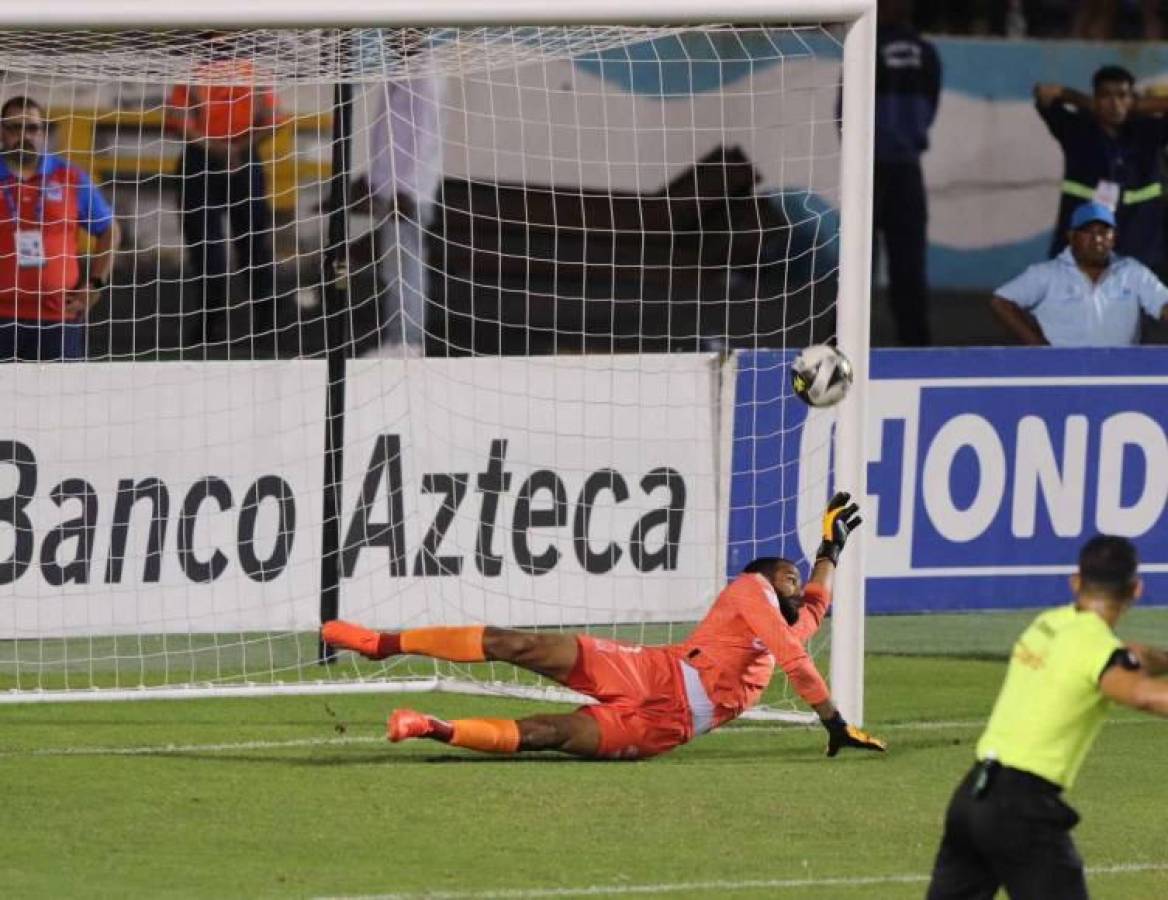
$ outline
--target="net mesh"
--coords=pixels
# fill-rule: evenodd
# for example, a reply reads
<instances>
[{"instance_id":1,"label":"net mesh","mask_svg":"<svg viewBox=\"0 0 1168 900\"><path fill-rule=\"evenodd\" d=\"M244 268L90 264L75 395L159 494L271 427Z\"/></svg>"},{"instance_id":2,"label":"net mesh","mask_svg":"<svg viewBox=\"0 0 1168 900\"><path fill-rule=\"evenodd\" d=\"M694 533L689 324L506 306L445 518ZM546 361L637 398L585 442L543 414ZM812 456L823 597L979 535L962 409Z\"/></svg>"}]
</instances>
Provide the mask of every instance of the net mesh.
<instances>
[{"instance_id":1,"label":"net mesh","mask_svg":"<svg viewBox=\"0 0 1168 900\"><path fill-rule=\"evenodd\" d=\"M423 73L450 75L497 70L544 61L583 58L613 52L618 59L630 48L670 39L691 48L688 61L744 64L821 56L824 37L838 45L838 39L824 28L711 25L696 29L691 26L627 27L623 26L342 29L262 29L242 31L40 31L0 30L0 57L6 70L30 77L63 78L134 83L231 83L231 77L207 73L206 64L221 59L224 53L250 61L279 84L380 83L387 79ZM747 45L761 42L769 46L769 59Z\"/></svg>"},{"instance_id":2,"label":"net mesh","mask_svg":"<svg viewBox=\"0 0 1168 900\"><path fill-rule=\"evenodd\" d=\"M0 687L21 691L289 683L452 674L479 682L526 682L508 666L438 667L412 658L377 667L347 658L321 667L314 629L320 618L324 431L341 412L340 613L382 628L466 622L575 630L658 644L684 636L726 581L728 544L800 558L826 492L827 472L800 480L789 448L827 460L830 432L800 441L804 411L782 392L741 403L741 384L783 373L785 353L834 335L838 232L840 41L833 27L709 26L700 28L548 27L199 32L0 32L0 102L26 96L36 103L5 108L5 209L0 232L0 316L9 359L82 359L67 366L10 365L0 371L11 397L0 456L6 502L0 532ZM341 155L334 136L340 115L352 117ZM329 352L349 358L341 374L324 361ZM325 404L341 379L343 407ZM792 704L778 678L772 702ZM84 290L95 272L111 286ZM121 235L105 264L113 223Z\"/></svg>"}]
</instances>

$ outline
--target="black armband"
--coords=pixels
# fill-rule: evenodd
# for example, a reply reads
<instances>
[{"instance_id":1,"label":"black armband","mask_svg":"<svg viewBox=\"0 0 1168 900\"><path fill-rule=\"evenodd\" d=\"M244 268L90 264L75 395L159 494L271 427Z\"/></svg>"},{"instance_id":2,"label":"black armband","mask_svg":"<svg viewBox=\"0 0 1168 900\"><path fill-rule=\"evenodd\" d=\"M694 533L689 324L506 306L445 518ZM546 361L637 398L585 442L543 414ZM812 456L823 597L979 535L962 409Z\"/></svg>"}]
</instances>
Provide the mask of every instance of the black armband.
<instances>
[{"instance_id":1,"label":"black armband","mask_svg":"<svg viewBox=\"0 0 1168 900\"><path fill-rule=\"evenodd\" d=\"M1118 666L1126 670L1131 671L1140 670L1141 664L1137 656L1129 648L1123 647L1115 650L1110 656L1099 674L1100 680L1106 672L1114 666Z\"/></svg>"}]
</instances>

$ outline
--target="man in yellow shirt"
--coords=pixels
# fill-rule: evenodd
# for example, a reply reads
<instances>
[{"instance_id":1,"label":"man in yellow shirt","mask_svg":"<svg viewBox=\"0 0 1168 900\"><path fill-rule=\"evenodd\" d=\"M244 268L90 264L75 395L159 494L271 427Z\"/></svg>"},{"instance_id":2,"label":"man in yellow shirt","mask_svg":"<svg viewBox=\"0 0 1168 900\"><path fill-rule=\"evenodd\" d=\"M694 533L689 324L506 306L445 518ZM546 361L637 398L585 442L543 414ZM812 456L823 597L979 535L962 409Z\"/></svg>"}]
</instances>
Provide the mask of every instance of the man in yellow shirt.
<instances>
[{"instance_id":1,"label":"man in yellow shirt","mask_svg":"<svg viewBox=\"0 0 1168 900\"><path fill-rule=\"evenodd\" d=\"M1005 680L976 751L977 762L958 787L947 810L944 834L935 864L927 900L992 898L1002 885L1013 900L1028 898L1071 900L1088 897L1082 863L1069 834L1080 817L1059 795L1071 785L1113 702L1168 717L1168 684L1153 678L1168 671L1168 653L1139 645L1124 645L1111 629L1142 592L1136 549L1128 539L1096 535L1080 551L1077 574L1070 577L1075 603L1041 613L1014 645Z\"/></svg>"}]
</instances>

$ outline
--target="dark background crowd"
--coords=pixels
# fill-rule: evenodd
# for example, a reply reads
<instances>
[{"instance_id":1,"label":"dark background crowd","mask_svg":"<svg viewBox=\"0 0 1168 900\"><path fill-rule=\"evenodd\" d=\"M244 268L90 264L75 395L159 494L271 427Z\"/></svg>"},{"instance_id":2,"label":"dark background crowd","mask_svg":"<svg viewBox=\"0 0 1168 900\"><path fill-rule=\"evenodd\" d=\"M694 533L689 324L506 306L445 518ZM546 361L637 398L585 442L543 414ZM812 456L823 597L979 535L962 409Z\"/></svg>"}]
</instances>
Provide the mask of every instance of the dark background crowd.
<instances>
[{"instance_id":1,"label":"dark background crowd","mask_svg":"<svg viewBox=\"0 0 1168 900\"><path fill-rule=\"evenodd\" d=\"M932 33L1093 40L1158 40L1163 39L1168 5L1160 0L947 0L939 3L921 3L913 15L913 24L921 30Z\"/></svg>"},{"instance_id":2,"label":"dark background crowd","mask_svg":"<svg viewBox=\"0 0 1168 900\"><path fill-rule=\"evenodd\" d=\"M931 346L1014 343L1042 346L1127 346L1140 343L1163 343L1168 332L1168 290L1161 280L1165 273L1165 167L1168 144L1168 98L1138 92L1135 76L1120 64L1106 64L1090 73L1090 88L1040 82L1033 86L1035 113L1061 151L1063 165L1048 260L1033 259L1023 272L986 273L999 280L988 305L959 291L930 290L928 267L929 198L922 167L945 79L939 54L920 28L942 7L903 0L880 0L878 14L875 96L874 249L875 266L872 345ZM1045 29L1059 12L1073 36L1095 31L1109 36L1136 12L1145 31L1154 33L1159 19L1159 3L1084 3L1041 6L1010 0L1006 3L946 4L944 24L983 29L1001 28L1022 38L1032 27Z\"/></svg>"},{"instance_id":3,"label":"dark background crowd","mask_svg":"<svg viewBox=\"0 0 1168 900\"><path fill-rule=\"evenodd\" d=\"M55 147L56 112L48 102L18 95L0 98L0 359L253 358L317 356L341 339L349 354L393 356L721 350L754 346L796 346L820 341L834 331L835 278L804 267L814 256L795 240L800 219L824 222L832 210L808 210L809 195L763 196L763 177L739 147L717 147L655 191L625 192L450 178L420 164L442 158L439 76L403 78L373 89L378 112L366 133L371 173L346 184L340 199L350 229L345 247L303 241L304 204L280 209L277 198L319 192L309 214L325 219L336 187L326 167L296 188L272 182L271 146L292 128L274 89L261 87L247 52L230 32L208 32L199 39L207 77L202 87L174 85L165 102L164 141L182 147L175 162L127 184L89 174L77 162L97 155ZM992 273L1002 287L994 292L942 289L928 280L929 195L923 169L946 78L932 34L1108 41L1159 41L1168 3L1157 0L957 0L945 3L880 0L876 71L872 345L912 347L1047 343L1082 346L1165 342L1168 323L1164 244L1168 98L1145 95L1122 64L1084 72L1078 85L1034 84L1035 112L1064 156L1060 195L1049 259L1034 259L1027 271ZM175 235L154 237L155 257L135 252L136 219L166 207L182 225ZM329 253L343 260L347 292L335 295ZM404 61L426 51L416 39L397 51ZM290 138L281 158L301 166ZM77 224L89 231L89 247L77 244Z\"/></svg>"}]
</instances>

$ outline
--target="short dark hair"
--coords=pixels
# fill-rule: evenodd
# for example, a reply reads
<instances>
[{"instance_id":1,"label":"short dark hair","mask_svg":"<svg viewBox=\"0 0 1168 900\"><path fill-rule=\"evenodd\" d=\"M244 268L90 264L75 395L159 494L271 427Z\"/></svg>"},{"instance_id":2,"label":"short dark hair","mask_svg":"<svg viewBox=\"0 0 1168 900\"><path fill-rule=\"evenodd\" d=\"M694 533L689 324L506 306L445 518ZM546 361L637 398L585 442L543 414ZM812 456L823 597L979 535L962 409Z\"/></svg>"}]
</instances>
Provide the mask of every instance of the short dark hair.
<instances>
[{"instance_id":1,"label":"short dark hair","mask_svg":"<svg viewBox=\"0 0 1168 900\"><path fill-rule=\"evenodd\" d=\"M1116 601L1127 601L1134 593L1137 578L1138 554L1135 545L1126 538L1109 535L1097 535L1089 540L1080 551L1078 565L1081 592L1099 594Z\"/></svg>"},{"instance_id":2,"label":"short dark hair","mask_svg":"<svg viewBox=\"0 0 1168 900\"><path fill-rule=\"evenodd\" d=\"M796 565L792 560L782 557L773 557L760 557L753 560L744 567L742 571L743 574L750 574L754 573L761 574L769 579L773 579L777 568L782 564L787 564L795 567Z\"/></svg>"},{"instance_id":3,"label":"short dark hair","mask_svg":"<svg viewBox=\"0 0 1168 900\"><path fill-rule=\"evenodd\" d=\"M43 106L37 101L29 96L18 95L6 99L0 109L0 118L7 117L13 107L18 107L22 110L33 109L40 113L42 117L45 116L45 111Z\"/></svg>"},{"instance_id":4,"label":"short dark hair","mask_svg":"<svg viewBox=\"0 0 1168 900\"><path fill-rule=\"evenodd\" d=\"M1094 73L1092 80L1093 91L1097 92L1103 84L1116 82L1125 83L1130 86L1134 86L1135 79L1132 73L1124 67L1116 65L1104 65Z\"/></svg>"}]
</instances>

